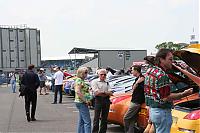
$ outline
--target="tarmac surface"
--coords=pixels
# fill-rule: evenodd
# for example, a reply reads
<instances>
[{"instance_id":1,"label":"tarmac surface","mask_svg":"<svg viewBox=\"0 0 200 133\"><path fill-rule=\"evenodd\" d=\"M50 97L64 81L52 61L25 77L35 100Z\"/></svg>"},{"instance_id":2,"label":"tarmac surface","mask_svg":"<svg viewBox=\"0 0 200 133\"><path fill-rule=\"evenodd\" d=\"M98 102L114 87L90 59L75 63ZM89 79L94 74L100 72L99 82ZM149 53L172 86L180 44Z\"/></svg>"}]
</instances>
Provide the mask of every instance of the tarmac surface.
<instances>
[{"instance_id":1,"label":"tarmac surface","mask_svg":"<svg viewBox=\"0 0 200 133\"><path fill-rule=\"evenodd\" d=\"M63 97L63 103L61 104L51 104L53 100L53 92L50 92L49 95L38 95L37 107L36 112L36 117L37 121L35 121L27 122L25 114L24 103L24 98L20 97L18 92L16 93L12 93L10 86L11 85L0 85L0 133L15 132L24 133L28 132L47 133L45 132L60 133L76 133L78 118L78 111L75 106L73 97L65 95ZM123 129L118 125L109 124L108 127L107 133L123 133ZM92 122L93 120L93 110L90 110L91 116Z\"/></svg>"}]
</instances>

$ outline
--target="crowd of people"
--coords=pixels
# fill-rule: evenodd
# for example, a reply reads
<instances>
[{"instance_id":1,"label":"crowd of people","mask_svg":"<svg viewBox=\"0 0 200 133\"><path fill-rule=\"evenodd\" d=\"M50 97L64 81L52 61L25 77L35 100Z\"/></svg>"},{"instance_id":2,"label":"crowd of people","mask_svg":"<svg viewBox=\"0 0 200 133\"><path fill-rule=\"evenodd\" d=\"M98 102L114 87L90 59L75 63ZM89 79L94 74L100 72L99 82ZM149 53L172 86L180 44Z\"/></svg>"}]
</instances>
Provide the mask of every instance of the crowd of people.
<instances>
[{"instance_id":1,"label":"crowd of people","mask_svg":"<svg viewBox=\"0 0 200 133\"><path fill-rule=\"evenodd\" d=\"M149 129L149 125L146 130L145 129L145 133L149 132L164 133L170 133L172 122L172 117L171 110L173 106L173 100L177 100L192 94L193 89L191 88L187 89L182 92L176 93L172 91L176 89L172 84L172 82L167 73L167 71L172 69L173 66L189 77L200 87L200 78L192 74L185 70L180 67L173 64L173 51L169 49L160 49L157 53L155 57L154 64L149 66L145 74L142 75L140 65L133 66L129 71L132 75L136 77L135 81L132 86L132 98L128 109L124 117L124 125L125 133L133 133L138 113L140 110L141 104L146 103L149 109L149 124L153 125L150 132ZM90 88L84 79L88 76L88 69L85 67L80 67L77 71L75 85L75 104L79 112L79 119L77 133L106 133L107 129L107 119L109 111L110 105L110 98L113 94L111 88L107 79L117 71L114 72L111 68L102 69L102 68L97 70L98 78L92 81L91 85L92 93L90 92ZM38 73L34 73L34 65L28 65L28 69L23 76L20 83L26 86L25 103L25 107L27 119L28 122L36 120L35 115L37 99L37 88L40 87L39 93L41 96L44 89L44 95L48 95L47 90L45 84L46 78L43 67L39 69ZM58 66L57 68L56 66L55 71L53 78L54 82L51 83L55 85L54 91L54 95L53 104L57 104L57 95L59 92L59 103L62 104L62 88L63 80L66 75ZM89 111L89 107L91 104L91 100L95 97L95 101L93 124L92 123ZM14 73L10 74L12 86L12 91L16 93L16 78ZM123 71L118 72L122 75L126 73ZM32 104L31 113L30 110L30 104Z\"/></svg>"}]
</instances>

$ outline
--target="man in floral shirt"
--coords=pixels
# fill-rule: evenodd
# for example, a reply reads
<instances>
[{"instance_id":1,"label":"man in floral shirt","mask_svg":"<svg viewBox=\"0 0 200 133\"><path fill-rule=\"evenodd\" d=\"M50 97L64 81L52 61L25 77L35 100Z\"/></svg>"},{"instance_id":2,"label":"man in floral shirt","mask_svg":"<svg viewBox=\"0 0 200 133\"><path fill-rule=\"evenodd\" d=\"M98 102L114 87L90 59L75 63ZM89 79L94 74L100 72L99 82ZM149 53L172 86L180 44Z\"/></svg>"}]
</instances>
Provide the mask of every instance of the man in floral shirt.
<instances>
[{"instance_id":1,"label":"man in floral shirt","mask_svg":"<svg viewBox=\"0 0 200 133\"><path fill-rule=\"evenodd\" d=\"M171 109L173 105L173 100L179 99L186 96L191 94L192 92L192 88L189 89L179 93L171 93L172 91L176 89L177 88L173 88L174 86L166 73L166 71L170 70L172 67L173 55L171 50L167 49L160 49L156 55L155 61L156 65L149 68L146 73L145 76L144 88L145 94L145 99L146 103L150 108L150 119L153 123L156 130L156 133L170 133L170 132L172 121Z\"/></svg>"}]
</instances>

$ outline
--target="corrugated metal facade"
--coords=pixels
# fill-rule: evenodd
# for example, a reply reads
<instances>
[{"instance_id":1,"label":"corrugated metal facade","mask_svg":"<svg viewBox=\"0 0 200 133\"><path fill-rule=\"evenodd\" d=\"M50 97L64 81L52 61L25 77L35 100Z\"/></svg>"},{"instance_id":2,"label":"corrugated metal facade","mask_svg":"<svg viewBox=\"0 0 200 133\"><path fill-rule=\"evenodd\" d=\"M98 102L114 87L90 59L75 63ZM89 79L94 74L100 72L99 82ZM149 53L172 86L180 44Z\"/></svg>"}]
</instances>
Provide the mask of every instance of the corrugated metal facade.
<instances>
[{"instance_id":1,"label":"corrugated metal facade","mask_svg":"<svg viewBox=\"0 0 200 133\"><path fill-rule=\"evenodd\" d=\"M115 69L126 69L132 66L133 61L142 61L145 59L143 58L147 56L147 50L99 50L98 55L98 66L102 68L105 68L109 66Z\"/></svg>"},{"instance_id":2,"label":"corrugated metal facade","mask_svg":"<svg viewBox=\"0 0 200 133\"><path fill-rule=\"evenodd\" d=\"M26 69L29 64L33 64L37 67L40 66L41 62L41 55L40 36L40 31L36 29L26 28L22 29L18 28L1 28L0 26L0 60L1 58L0 65L0 69L4 71L8 71L16 69Z\"/></svg>"}]
</instances>

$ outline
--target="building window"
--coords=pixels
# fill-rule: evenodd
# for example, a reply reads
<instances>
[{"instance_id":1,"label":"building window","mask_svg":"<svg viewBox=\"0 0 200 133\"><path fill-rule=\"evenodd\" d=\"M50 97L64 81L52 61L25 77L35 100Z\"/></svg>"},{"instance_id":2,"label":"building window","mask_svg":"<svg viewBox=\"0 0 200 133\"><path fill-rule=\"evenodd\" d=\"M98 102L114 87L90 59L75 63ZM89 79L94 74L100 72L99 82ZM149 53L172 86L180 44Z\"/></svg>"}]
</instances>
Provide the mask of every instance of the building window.
<instances>
[{"instance_id":1,"label":"building window","mask_svg":"<svg viewBox=\"0 0 200 133\"><path fill-rule=\"evenodd\" d=\"M10 32L13 32L13 29L9 29Z\"/></svg>"},{"instance_id":2,"label":"building window","mask_svg":"<svg viewBox=\"0 0 200 133\"><path fill-rule=\"evenodd\" d=\"M15 62L15 60L11 60L11 62Z\"/></svg>"},{"instance_id":3,"label":"building window","mask_svg":"<svg viewBox=\"0 0 200 133\"><path fill-rule=\"evenodd\" d=\"M20 52L24 52L24 50L20 50Z\"/></svg>"},{"instance_id":4,"label":"building window","mask_svg":"<svg viewBox=\"0 0 200 133\"><path fill-rule=\"evenodd\" d=\"M20 40L20 42L23 42L25 40Z\"/></svg>"},{"instance_id":5,"label":"building window","mask_svg":"<svg viewBox=\"0 0 200 133\"><path fill-rule=\"evenodd\" d=\"M23 30L19 30L19 32L23 32Z\"/></svg>"},{"instance_id":6,"label":"building window","mask_svg":"<svg viewBox=\"0 0 200 133\"><path fill-rule=\"evenodd\" d=\"M6 50L1 50L4 52L6 52Z\"/></svg>"},{"instance_id":7,"label":"building window","mask_svg":"<svg viewBox=\"0 0 200 133\"><path fill-rule=\"evenodd\" d=\"M10 40L10 42L14 42L14 40Z\"/></svg>"},{"instance_id":8,"label":"building window","mask_svg":"<svg viewBox=\"0 0 200 133\"><path fill-rule=\"evenodd\" d=\"M14 52L14 50L10 50L10 52Z\"/></svg>"},{"instance_id":9,"label":"building window","mask_svg":"<svg viewBox=\"0 0 200 133\"><path fill-rule=\"evenodd\" d=\"M24 60L21 60L21 62L24 62Z\"/></svg>"}]
</instances>

